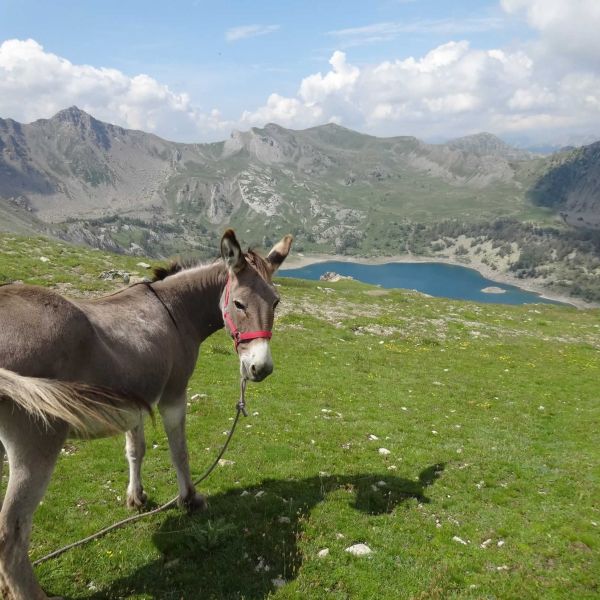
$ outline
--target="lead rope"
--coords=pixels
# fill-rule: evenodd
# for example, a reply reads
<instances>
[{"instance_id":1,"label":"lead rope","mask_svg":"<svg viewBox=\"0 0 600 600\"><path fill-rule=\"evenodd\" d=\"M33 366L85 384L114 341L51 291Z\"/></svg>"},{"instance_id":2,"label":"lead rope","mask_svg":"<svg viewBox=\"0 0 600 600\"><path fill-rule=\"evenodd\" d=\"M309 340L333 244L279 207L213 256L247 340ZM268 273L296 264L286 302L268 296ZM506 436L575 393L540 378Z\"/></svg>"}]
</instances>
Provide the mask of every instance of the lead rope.
<instances>
[{"instance_id":1,"label":"lead rope","mask_svg":"<svg viewBox=\"0 0 600 600\"><path fill-rule=\"evenodd\" d=\"M166 503L153 510L128 517L109 526L91 535L56 550L38 559L32 563L35 566L58 556L74 548L100 538L112 531L125 525L159 513L168 509L177 503L179 496L177 496ZM241 413L246 417L248 417L245 404L245 395L247 380L242 377L240 381L240 398L236 406L236 414L227 438L221 450L215 460L202 476L192 484L196 486L208 477L216 467L224 454L234 433Z\"/></svg>"}]
</instances>

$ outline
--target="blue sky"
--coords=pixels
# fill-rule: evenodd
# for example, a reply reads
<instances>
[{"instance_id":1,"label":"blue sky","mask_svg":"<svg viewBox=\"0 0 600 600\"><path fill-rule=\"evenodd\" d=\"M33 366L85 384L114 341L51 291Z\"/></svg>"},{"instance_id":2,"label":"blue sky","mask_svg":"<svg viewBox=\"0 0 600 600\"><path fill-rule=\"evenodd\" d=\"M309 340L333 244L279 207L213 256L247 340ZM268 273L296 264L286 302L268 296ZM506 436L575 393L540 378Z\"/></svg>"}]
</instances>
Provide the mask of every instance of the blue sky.
<instances>
[{"instance_id":1,"label":"blue sky","mask_svg":"<svg viewBox=\"0 0 600 600\"><path fill-rule=\"evenodd\" d=\"M76 104L103 119L127 126L149 130L168 138L189 141L223 139L231 129L260 126L270 119L298 129L330 121L379 135L413 134L426 139L441 139L485 129L516 140L555 143L599 135L600 97L597 32L600 27L600 3L596 0L374 0L370 2L206 2L199 0L160 2L129 0L96 2L5 0L0 1L0 116L25 121L48 116L65 105ZM566 88L574 86L583 102L574 103ZM569 36L578 36L577 41L564 50Z\"/></svg>"}]
</instances>

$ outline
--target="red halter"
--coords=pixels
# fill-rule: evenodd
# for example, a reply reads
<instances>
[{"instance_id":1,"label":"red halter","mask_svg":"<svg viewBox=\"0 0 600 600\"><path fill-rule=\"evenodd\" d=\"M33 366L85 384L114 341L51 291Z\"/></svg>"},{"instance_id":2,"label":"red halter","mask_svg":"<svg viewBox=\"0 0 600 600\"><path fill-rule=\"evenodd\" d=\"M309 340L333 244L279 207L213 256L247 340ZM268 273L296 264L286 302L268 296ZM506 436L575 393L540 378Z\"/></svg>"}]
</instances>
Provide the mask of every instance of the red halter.
<instances>
[{"instance_id":1,"label":"red halter","mask_svg":"<svg viewBox=\"0 0 600 600\"><path fill-rule=\"evenodd\" d=\"M223 310L223 318L229 330L230 334L233 339L236 352L240 343L260 338L271 339L272 335L272 331L262 330L244 332L240 332L233 321L227 310L230 298L231 277L228 276L225 290L225 294Z\"/></svg>"}]
</instances>

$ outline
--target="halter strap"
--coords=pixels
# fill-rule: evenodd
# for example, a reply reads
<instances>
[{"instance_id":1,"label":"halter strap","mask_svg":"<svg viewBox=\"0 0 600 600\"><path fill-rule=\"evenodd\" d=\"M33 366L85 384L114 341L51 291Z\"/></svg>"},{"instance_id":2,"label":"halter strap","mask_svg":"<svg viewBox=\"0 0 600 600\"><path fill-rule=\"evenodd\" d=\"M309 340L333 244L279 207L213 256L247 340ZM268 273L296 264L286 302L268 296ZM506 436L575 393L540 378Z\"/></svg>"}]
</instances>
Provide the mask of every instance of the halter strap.
<instances>
[{"instance_id":1,"label":"halter strap","mask_svg":"<svg viewBox=\"0 0 600 600\"><path fill-rule=\"evenodd\" d=\"M239 344L248 341L259 338L270 339L272 338L272 331L262 330L244 332L240 332L228 312L228 309L230 297L231 277L228 275L225 291L225 294L223 310L223 318L226 325L233 340L236 351L237 352Z\"/></svg>"}]
</instances>

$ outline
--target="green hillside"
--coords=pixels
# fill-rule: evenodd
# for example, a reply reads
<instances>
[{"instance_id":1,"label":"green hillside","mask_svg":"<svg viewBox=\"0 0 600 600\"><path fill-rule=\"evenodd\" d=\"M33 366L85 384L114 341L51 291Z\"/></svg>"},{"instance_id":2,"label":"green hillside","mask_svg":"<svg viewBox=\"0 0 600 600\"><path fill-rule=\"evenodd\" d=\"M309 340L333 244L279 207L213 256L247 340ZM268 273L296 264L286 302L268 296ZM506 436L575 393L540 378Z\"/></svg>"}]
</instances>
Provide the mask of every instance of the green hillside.
<instances>
[{"instance_id":1,"label":"green hillside","mask_svg":"<svg viewBox=\"0 0 600 600\"><path fill-rule=\"evenodd\" d=\"M206 514L189 516L173 510L134 525L36 568L43 586L51 594L81 599L278 598L424 598L597 598L600 567L599 458L600 438L600 311L544 305L514 307L429 298L413 292L381 290L354 282L325 283L278 279L282 300L272 342L276 372L264 382L249 387L249 417L241 422L226 459L203 487L211 506ZM127 471L121 436L104 440L72 442L64 449L48 493L36 514L31 552L33 559L127 515L124 505ZM221 331L206 342L189 389L188 437L194 476L201 474L223 443L237 399L238 362L227 336ZM73 293L96 293L116 285L97 278L107 268L142 271L135 259L47 242L0 236L0 277L71 287ZM176 483L162 426L148 423L144 479L151 502L160 504L176 494ZM344 550L355 543L366 543L373 554L354 558Z\"/></svg>"}]
</instances>

